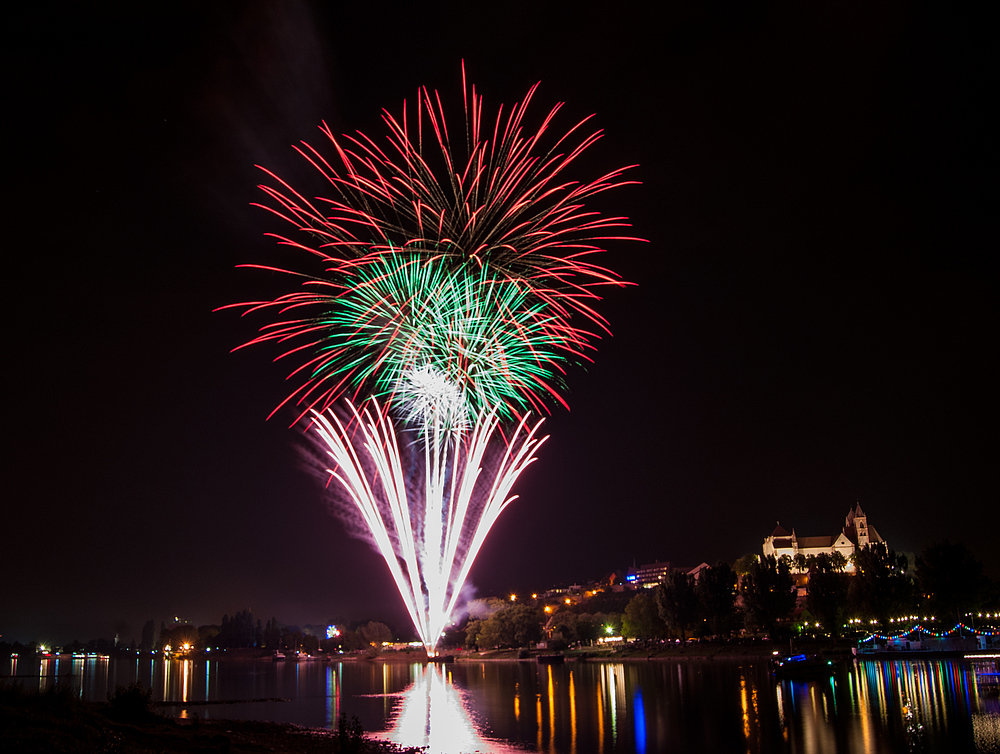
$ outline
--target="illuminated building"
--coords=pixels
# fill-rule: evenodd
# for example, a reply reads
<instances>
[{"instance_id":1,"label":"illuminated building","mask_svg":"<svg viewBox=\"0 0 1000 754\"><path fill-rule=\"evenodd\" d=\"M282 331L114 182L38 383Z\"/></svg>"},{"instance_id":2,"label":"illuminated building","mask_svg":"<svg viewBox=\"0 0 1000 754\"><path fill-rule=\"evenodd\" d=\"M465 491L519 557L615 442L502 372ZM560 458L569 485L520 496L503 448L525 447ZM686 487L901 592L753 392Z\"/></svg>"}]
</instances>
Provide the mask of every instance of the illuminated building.
<instances>
[{"instance_id":1,"label":"illuminated building","mask_svg":"<svg viewBox=\"0 0 1000 754\"><path fill-rule=\"evenodd\" d=\"M866 515L859 504L846 515L845 523L841 531L833 535L809 536L798 536L793 528L791 534L779 524L771 534L765 538L763 545L763 555L778 558L787 555L794 561L798 554L807 557L822 554L831 555L839 551L848 562L846 572L853 572L853 565L849 562L856 549L872 544L885 542L876 529L868 524Z\"/></svg>"},{"instance_id":2,"label":"illuminated building","mask_svg":"<svg viewBox=\"0 0 1000 754\"><path fill-rule=\"evenodd\" d=\"M643 587L650 588L665 582L672 571L680 571L694 577L696 581L700 575L701 571L708 567L707 563L702 563L694 567L672 567L669 562L656 562L628 569L626 576L626 586L635 589Z\"/></svg>"},{"instance_id":3,"label":"illuminated building","mask_svg":"<svg viewBox=\"0 0 1000 754\"><path fill-rule=\"evenodd\" d=\"M657 562L646 564L638 567L634 566L627 571L626 578L626 583L633 588L643 587L649 585L654 585L665 581L671 569L670 562Z\"/></svg>"}]
</instances>

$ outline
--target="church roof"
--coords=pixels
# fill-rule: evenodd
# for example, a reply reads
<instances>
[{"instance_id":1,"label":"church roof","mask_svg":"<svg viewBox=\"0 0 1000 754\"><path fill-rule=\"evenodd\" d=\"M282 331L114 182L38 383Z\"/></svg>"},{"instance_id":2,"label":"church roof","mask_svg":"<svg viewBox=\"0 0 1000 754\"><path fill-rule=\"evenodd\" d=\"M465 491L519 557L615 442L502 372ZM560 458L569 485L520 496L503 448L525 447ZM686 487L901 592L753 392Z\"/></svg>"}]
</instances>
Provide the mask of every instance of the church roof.
<instances>
[{"instance_id":1,"label":"church roof","mask_svg":"<svg viewBox=\"0 0 1000 754\"><path fill-rule=\"evenodd\" d=\"M832 546L837 537L825 536L809 536L807 537L798 537L798 543L799 549L814 548L828 548Z\"/></svg>"},{"instance_id":2,"label":"church roof","mask_svg":"<svg viewBox=\"0 0 1000 754\"><path fill-rule=\"evenodd\" d=\"M770 536L773 537L788 537L792 535L787 531L779 523L775 529Z\"/></svg>"}]
</instances>

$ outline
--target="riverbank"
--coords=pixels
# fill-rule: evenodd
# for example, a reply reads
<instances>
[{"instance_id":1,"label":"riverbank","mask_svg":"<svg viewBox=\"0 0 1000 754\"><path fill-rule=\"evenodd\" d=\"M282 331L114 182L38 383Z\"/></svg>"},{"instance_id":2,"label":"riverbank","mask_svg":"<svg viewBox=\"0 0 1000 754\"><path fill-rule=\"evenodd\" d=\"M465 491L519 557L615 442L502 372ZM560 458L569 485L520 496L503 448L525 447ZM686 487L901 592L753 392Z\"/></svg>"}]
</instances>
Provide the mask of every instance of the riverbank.
<instances>
[{"instance_id":1,"label":"riverbank","mask_svg":"<svg viewBox=\"0 0 1000 754\"><path fill-rule=\"evenodd\" d=\"M844 638L838 640L805 638L790 641L750 640L737 640L724 642L690 641L683 643L653 641L564 648L501 649L480 651L454 648L441 649L441 654L458 662L505 661L535 661L539 655L562 655L566 661L590 661L719 660L741 661L768 660L775 654L790 654L803 653L822 656L833 660L853 658L858 644L856 639ZM389 649L374 656L364 652L320 654L297 661L284 660L290 664L341 662L386 662L419 663L428 662L423 649L408 648L397 650ZM239 649L212 653L192 651L174 659L211 660L225 662L258 662L272 659L271 654L257 649ZM941 654L924 651L911 655L924 657ZM884 656L903 657L905 652L895 651ZM969 652L956 652L955 656L965 656Z\"/></svg>"},{"instance_id":2,"label":"riverbank","mask_svg":"<svg viewBox=\"0 0 1000 754\"><path fill-rule=\"evenodd\" d=\"M234 754L269 752L309 754L415 754L421 750L366 738L356 721L344 721L343 730L334 731L265 721L177 719L154 713L147 699L121 699L105 703L80 702L70 690L57 687L40 693L23 692L18 686L0 685L0 750L15 752L65 752L70 754L109 751L125 754L150 754L154 752L230 752Z\"/></svg>"},{"instance_id":3,"label":"riverbank","mask_svg":"<svg viewBox=\"0 0 1000 754\"><path fill-rule=\"evenodd\" d=\"M441 655L457 661L535 661L539 655L561 655L568 661L692 660L768 660L776 653L787 654L804 653L821 655L833 659L852 657L857 642L850 639L801 639L792 641L774 642L767 640L756 640L724 642L691 641L679 644L674 642L638 642L614 645L573 647L560 649L544 648L517 648L480 651L464 649L448 648L440 650ZM427 662L426 654L420 649L388 650L374 657L363 653L355 653L312 658L317 661L396 662ZM212 659L267 659L267 656L248 653L241 655L214 655Z\"/></svg>"},{"instance_id":4,"label":"riverbank","mask_svg":"<svg viewBox=\"0 0 1000 754\"><path fill-rule=\"evenodd\" d=\"M734 642L688 642L683 644L654 642L629 644L613 648L593 647L567 648L558 652L568 661L594 661L711 660L768 660L776 653L804 653L820 655L831 659L848 658L853 656L852 650L857 644L850 640L797 640L792 642L755 641L742 643ZM513 649L478 652L466 651L454 653L456 661L535 660L538 655L553 654L552 649L524 650Z\"/></svg>"}]
</instances>

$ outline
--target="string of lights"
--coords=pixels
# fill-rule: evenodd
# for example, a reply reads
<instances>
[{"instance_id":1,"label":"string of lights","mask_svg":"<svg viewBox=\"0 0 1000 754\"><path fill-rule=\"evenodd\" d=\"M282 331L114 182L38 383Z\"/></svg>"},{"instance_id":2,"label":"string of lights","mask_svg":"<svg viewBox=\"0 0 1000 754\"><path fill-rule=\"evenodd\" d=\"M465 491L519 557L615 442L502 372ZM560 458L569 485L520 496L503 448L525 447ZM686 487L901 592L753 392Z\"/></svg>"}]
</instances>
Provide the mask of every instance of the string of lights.
<instances>
[{"instance_id":1,"label":"string of lights","mask_svg":"<svg viewBox=\"0 0 1000 754\"><path fill-rule=\"evenodd\" d=\"M959 621L950 629L940 631L928 628L921 624L895 634L884 634L876 631L861 640L862 644L876 639L886 641L901 639L917 634L925 634L937 638L953 635L957 631L963 631L973 635L994 637L1000 635L1000 630L995 629L973 628Z\"/></svg>"}]
</instances>

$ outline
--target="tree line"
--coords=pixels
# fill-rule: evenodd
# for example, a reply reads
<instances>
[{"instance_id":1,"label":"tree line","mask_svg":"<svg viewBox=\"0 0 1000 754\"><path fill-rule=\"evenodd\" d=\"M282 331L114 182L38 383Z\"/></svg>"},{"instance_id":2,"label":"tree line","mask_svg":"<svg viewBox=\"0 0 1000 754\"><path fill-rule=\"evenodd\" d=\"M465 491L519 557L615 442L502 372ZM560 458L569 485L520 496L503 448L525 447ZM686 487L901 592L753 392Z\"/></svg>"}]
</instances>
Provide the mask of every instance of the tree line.
<instances>
[{"instance_id":1,"label":"tree line","mask_svg":"<svg viewBox=\"0 0 1000 754\"><path fill-rule=\"evenodd\" d=\"M253 649L314 654L320 651L329 652L367 650L371 655L380 652L383 643L391 641L394 633L386 624L375 621L362 622L351 627L347 624L342 625L335 637L318 636L297 626L283 624L273 617L265 622L253 616L248 609L231 616L223 615L222 623L195 627L189 624L166 627L162 623L158 637L150 648L159 649L169 646L176 648L187 644L199 650ZM143 630L143 645L152 634L153 621L148 621Z\"/></svg>"},{"instance_id":2,"label":"tree line","mask_svg":"<svg viewBox=\"0 0 1000 754\"><path fill-rule=\"evenodd\" d=\"M621 635L622 612L632 595L625 593L603 592L582 603L567 605L553 612L547 612L542 600L508 602L498 599L487 600L482 615L469 618L446 634L443 645L483 650L498 648L525 647L545 639L552 649L575 644L591 644L602 636Z\"/></svg>"},{"instance_id":3,"label":"tree line","mask_svg":"<svg viewBox=\"0 0 1000 754\"><path fill-rule=\"evenodd\" d=\"M120 621L114 638L100 638L82 642L76 639L59 648L64 652L94 652L102 654L128 654L158 652L168 647L175 651L185 648L214 651L234 649L255 649L263 651L301 652L312 654L319 652L347 652L363 650L371 654L380 653L383 643L393 640L393 630L378 620L339 625L337 636L328 638L294 625L283 624L275 616L265 621L254 616L250 610L241 610L233 615L223 614L221 623L200 625L176 621L169 624L164 621L147 620L142 626L139 640L132 638L126 642L120 638L129 635L128 626ZM35 654L45 642L34 641L26 644L18 642L0 642L0 656Z\"/></svg>"},{"instance_id":4,"label":"tree line","mask_svg":"<svg viewBox=\"0 0 1000 754\"><path fill-rule=\"evenodd\" d=\"M879 543L857 549L849 560L839 553L777 558L748 555L733 564L719 563L702 570L697 580L687 573L673 571L662 585L637 595L626 610L622 633L637 638L683 638L693 636L728 637L740 631L773 635L780 626L787 626L797 603L798 583L805 582L805 616L819 632L838 638L854 620L867 627L888 628L893 620L912 615L934 617L939 625L948 627L998 601L997 585L984 574L983 566L964 545L946 542L926 547L910 570L907 556Z\"/></svg>"}]
</instances>

